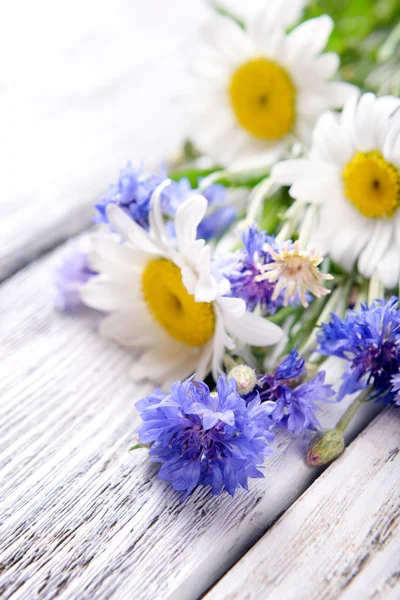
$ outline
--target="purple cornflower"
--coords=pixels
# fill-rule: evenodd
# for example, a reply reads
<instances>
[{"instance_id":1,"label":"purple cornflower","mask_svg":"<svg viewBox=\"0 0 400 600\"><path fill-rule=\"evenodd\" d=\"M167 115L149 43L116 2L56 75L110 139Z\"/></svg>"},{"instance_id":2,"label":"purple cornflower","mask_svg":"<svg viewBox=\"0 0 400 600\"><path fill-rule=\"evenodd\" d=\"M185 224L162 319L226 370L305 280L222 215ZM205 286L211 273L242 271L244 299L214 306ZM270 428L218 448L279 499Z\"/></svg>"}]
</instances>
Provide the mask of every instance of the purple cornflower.
<instances>
[{"instance_id":1,"label":"purple cornflower","mask_svg":"<svg viewBox=\"0 0 400 600\"><path fill-rule=\"evenodd\" d=\"M88 262L89 240L89 235L76 238L70 240L63 249L55 266L54 271L54 280L56 291L55 304L58 309L64 311L73 310L80 306L81 302L79 294L80 288L92 277L97 274L89 266Z\"/></svg>"},{"instance_id":2,"label":"purple cornflower","mask_svg":"<svg viewBox=\"0 0 400 600\"><path fill-rule=\"evenodd\" d=\"M262 402L274 402L275 408L271 414L272 421L278 426L289 430L293 435L298 435L308 429L313 430L319 429L320 425L315 415L315 411L321 409L314 403L328 400L334 393L330 385L325 384L325 372L321 371L312 379L299 385L299 379L304 375L305 363L304 359L299 357L297 350L292 350L288 356L279 364L274 374L265 374L259 380L258 384L259 394Z\"/></svg>"},{"instance_id":3,"label":"purple cornflower","mask_svg":"<svg viewBox=\"0 0 400 600\"><path fill-rule=\"evenodd\" d=\"M159 477L170 482L174 489L184 493L185 500L197 485L210 485L214 496L224 489L232 496L238 487L248 488L248 477L264 477L258 468L263 465L265 456L272 454L269 444L273 439L270 429L273 425L269 416L274 407L272 403L267 402L262 404L258 395L247 405L237 392L235 379L226 380L223 375L218 380L216 393L211 393L207 385L200 381L190 380L173 384L169 394L165 394L158 390L136 404L143 422L138 431L141 443L152 444L150 454L155 462L162 462Z\"/></svg>"},{"instance_id":4,"label":"purple cornflower","mask_svg":"<svg viewBox=\"0 0 400 600\"><path fill-rule=\"evenodd\" d=\"M379 395L379 401L390 402L396 389L392 389L393 378L399 373L400 355L400 322L399 301L398 297L392 297L389 301L377 300L369 306L364 303L359 310L349 310L344 320L332 313L330 322L323 325L318 337L319 349L320 354L337 356L346 360L349 366L342 379L342 384L338 394L339 401L346 395L364 389L371 384Z\"/></svg>"},{"instance_id":5,"label":"purple cornflower","mask_svg":"<svg viewBox=\"0 0 400 600\"><path fill-rule=\"evenodd\" d=\"M271 283L267 280L257 281L256 277L261 275L262 271L261 267L271 261L273 257L264 249L267 242L273 249L277 247L274 237L268 236L265 231L260 231L256 225L253 225L242 235L244 247L243 251L238 251L235 255L237 259L230 268L225 271L225 277L229 280L231 287L231 295L243 299L246 303L247 309L252 310L258 306L264 314L272 314L282 305L282 301L280 297L275 300L272 299L275 288L275 283Z\"/></svg>"}]
</instances>

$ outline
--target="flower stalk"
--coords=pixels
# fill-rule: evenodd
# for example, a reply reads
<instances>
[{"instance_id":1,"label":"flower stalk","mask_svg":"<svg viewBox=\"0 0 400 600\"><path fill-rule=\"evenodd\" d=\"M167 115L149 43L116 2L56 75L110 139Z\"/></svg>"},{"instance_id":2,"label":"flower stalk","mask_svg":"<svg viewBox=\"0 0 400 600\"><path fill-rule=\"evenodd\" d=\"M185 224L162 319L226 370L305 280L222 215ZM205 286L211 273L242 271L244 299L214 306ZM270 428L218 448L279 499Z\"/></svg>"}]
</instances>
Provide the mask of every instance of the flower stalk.
<instances>
[{"instance_id":1,"label":"flower stalk","mask_svg":"<svg viewBox=\"0 0 400 600\"><path fill-rule=\"evenodd\" d=\"M350 405L342 416L337 423L335 429L343 433L345 432L361 405L368 401L372 390L372 386L368 386L368 387L361 391Z\"/></svg>"}]
</instances>

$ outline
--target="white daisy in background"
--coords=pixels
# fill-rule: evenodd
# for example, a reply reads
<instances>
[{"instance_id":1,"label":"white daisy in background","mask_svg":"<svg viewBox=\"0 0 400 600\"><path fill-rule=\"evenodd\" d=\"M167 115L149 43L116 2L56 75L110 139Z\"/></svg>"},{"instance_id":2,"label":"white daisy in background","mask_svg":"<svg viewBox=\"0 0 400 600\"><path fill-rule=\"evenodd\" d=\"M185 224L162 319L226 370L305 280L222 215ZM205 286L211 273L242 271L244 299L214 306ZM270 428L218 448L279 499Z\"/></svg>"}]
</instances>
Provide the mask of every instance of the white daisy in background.
<instances>
[{"instance_id":1,"label":"white daisy in background","mask_svg":"<svg viewBox=\"0 0 400 600\"><path fill-rule=\"evenodd\" d=\"M241 22L245 22L248 19L253 17L256 13L265 8L266 0L251 0L247 1L241 0L209 0L211 5L222 12L232 16ZM285 29L290 27L297 23L300 19L304 8L309 2L309 0L293 0L285 3L285 10L281 10L281 4L286 0L268 0L268 9Z\"/></svg>"},{"instance_id":2,"label":"white daisy in background","mask_svg":"<svg viewBox=\"0 0 400 600\"><path fill-rule=\"evenodd\" d=\"M90 266L99 273L82 288L81 295L87 306L112 313L101 323L101 333L123 345L147 349L131 370L134 380L150 379L161 384L179 380L196 371L198 379L203 379L210 369L215 377L221 372L225 348L234 349L234 339L256 346L274 345L282 336L282 330L272 323L246 310L245 301L224 296L229 290L227 279L218 284L210 272L210 250L203 240L196 240L196 231L207 210L207 201L202 195L190 196L178 209L174 220L176 240L171 238L165 226L161 212L160 201L161 192L168 183L168 179L156 189L152 197L149 233L132 220L117 205L110 205L107 209L108 220L124 239L122 244L116 235L102 233L93 239L93 250L89 258Z\"/></svg>"},{"instance_id":3,"label":"white daisy in background","mask_svg":"<svg viewBox=\"0 0 400 600\"><path fill-rule=\"evenodd\" d=\"M318 220L315 224L313 241L347 271L351 271L356 262L360 273L369 279L375 272L386 288L391 289L399 284L400 274L400 99L390 96L377 98L370 93L349 100L340 116L329 112L321 116L315 129L309 158L282 162L273 168L272 178L280 184L291 185L290 195L299 201L319 204Z\"/></svg>"},{"instance_id":4,"label":"white daisy in background","mask_svg":"<svg viewBox=\"0 0 400 600\"><path fill-rule=\"evenodd\" d=\"M335 75L339 65L338 55L331 53L320 54L325 47L333 26L331 18L324 16L304 22L287 34L286 30L298 17L302 3L294 0L266 1L258 11L243 10L244 30L235 20L225 16L216 15L205 24L203 39L192 67L194 79L186 104L190 119L189 132L195 145L217 163L234 170L257 169L272 165L279 159L290 144L297 140L309 145L312 130L319 115L328 109L341 107L355 91L355 87L347 83L327 81Z\"/></svg>"}]
</instances>

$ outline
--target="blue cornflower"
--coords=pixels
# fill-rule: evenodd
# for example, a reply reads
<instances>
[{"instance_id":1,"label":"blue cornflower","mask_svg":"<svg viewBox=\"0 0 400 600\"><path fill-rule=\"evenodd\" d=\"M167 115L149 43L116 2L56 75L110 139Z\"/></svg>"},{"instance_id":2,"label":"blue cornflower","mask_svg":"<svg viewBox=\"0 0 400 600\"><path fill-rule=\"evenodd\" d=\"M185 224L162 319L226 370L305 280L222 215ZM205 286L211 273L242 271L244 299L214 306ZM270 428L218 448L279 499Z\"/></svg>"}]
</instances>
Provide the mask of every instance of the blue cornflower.
<instances>
[{"instance_id":1,"label":"blue cornflower","mask_svg":"<svg viewBox=\"0 0 400 600\"><path fill-rule=\"evenodd\" d=\"M82 286L97 273L91 269L88 263L88 253L90 244L88 235L77 238L71 239L63 249L54 268L54 282L56 290L55 304L58 309L64 311L74 310L81 305L81 301L79 293Z\"/></svg>"},{"instance_id":2,"label":"blue cornflower","mask_svg":"<svg viewBox=\"0 0 400 600\"><path fill-rule=\"evenodd\" d=\"M304 359L299 357L297 350L292 350L288 356L280 363L274 374L265 374L259 380L259 394L262 401L271 401L276 405L270 417L277 426L287 429L296 436L307 430L314 430L320 427L319 423L315 415L315 410L320 410L315 402L328 400L334 393L330 385L325 384L325 372L321 371L312 379L299 385L299 380L304 375L305 363Z\"/></svg>"},{"instance_id":3,"label":"blue cornflower","mask_svg":"<svg viewBox=\"0 0 400 600\"><path fill-rule=\"evenodd\" d=\"M281 298L274 300L272 299L276 285L266 280L261 281L257 281L256 277L261 275L262 271L261 267L270 262L272 258L268 251L264 249L267 243L273 248L278 247L273 237L267 235L265 231L260 231L256 225L252 225L242 236L244 249L236 253L236 260L232 262L231 268L226 270L224 274L229 281L231 286L231 295L243 299L246 303L247 309L252 310L258 306L264 314L273 314L278 307L282 306Z\"/></svg>"},{"instance_id":4,"label":"blue cornflower","mask_svg":"<svg viewBox=\"0 0 400 600\"><path fill-rule=\"evenodd\" d=\"M348 361L349 367L343 376L341 387L338 394L339 400L346 395L363 389L370 385L374 386L376 392L378 392L380 401L388 402L393 399L392 378L399 373L400 355L400 320L399 301L398 297L392 297L389 301L377 300L369 306L362 303L360 310L349 310L344 320L332 313L330 323L323 324L318 336L319 350L320 354L337 356Z\"/></svg>"},{"instance_id":5,"label":"blue cornflower","mask_svg":"<svg viewBox=\"0 0 400 600\"><path fill-rule=\"evenodd\" d=\"M235 221L237 217L237 213L233 206L229 205L228 206L216 208L214 211L206 215L199 225L197 231L197 237L207 241L211 239L220 237Z\"/></svg>"},{"instance_id":6,"label":"blue cornflower","mask_svg":"<svg viewBox=\"0 0 400 600\"><path fill-rule=\"evenodd\" d=\"M272 453L268 444L274 439L270 430L273 424L269 416L274 407L272 403L262 403L258 394L248 405L236 390L236 383L234 379L227 380L222 376L218 379L216 392L211 393L207 385L200 381L190 380L173 384L169 395L157 391L136 404L143 422L138 431L141 443L152 444L150 454L155 462L162 462L159 477L170 482L175 490L183 492L185 499L197 485L210 485L214 496L224 489L232 496L238 487L248 488L248 477L264 477L258 468L263 464L264 457Z\"/></svg>"},{"instance_id":7,"label":"blue cornflower","mask_svg":"<svg viewBox=\"0 0 400 600\"><path fill-rule=\"evenodd\" d=\"M397 374L393 376L391 380L392 388L391 387L392 394L395 394L393 398L393 402L398 406L400 406L400 373L397 373Z\"/></svg>"},{"instance_id":8,"label":"blue cornflower","mask_svg":"<svg viewBox=\"0 0 400 600\"><path fill-rule=\"evenodd\" d=\"M106 209L109 204L116 204L122 208L129 216L143 227L148 229L148 216L150 208L150 202L151 196L155 189L166 177L166 173L162 172L160 175L148 174L143 173L142 167L135 168L129 161L125 167L120 172L119 180L111 185L107 194L101 198L95 206L98 212L98 216L96 220L100 222L108 223Z\"/></svg>"}]
</instances>

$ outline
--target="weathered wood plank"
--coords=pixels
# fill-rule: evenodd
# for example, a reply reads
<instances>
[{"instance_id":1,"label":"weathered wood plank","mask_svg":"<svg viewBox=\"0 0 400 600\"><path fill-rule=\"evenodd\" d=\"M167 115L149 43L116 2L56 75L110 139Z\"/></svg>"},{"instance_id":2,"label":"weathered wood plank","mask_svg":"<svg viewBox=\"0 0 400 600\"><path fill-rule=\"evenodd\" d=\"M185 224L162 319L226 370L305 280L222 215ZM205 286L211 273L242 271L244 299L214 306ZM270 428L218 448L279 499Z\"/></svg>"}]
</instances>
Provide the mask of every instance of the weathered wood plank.
<instances>
[{"instance_id":1,"label":"weathered wood plank","mask_svg":"<svg viewBox=\"0 0 400 600\"><path fill-rule=\"evenodd\" d=\"M14 600L35 597L46 598L119 598L151 599L157 597L189 600L202 594L263 534L271 523L301 495L319 473L304 464L304 442L282 435L277 439L275 455L266 463L265 479L252 481L249 493L241 492L234 499L224 496L213 499L205 489L197 490L184 504L167 484L156 479L157 468L149 463L146 451L136 451L131 457L127 450L133 442L138 420L133 403L146 390L137 388L129 381L128 368L133 356L98 337L95 331L95 320L88 315L71 317L54 313L51 304L48 275L51 260L48 256L20 272L0 286L0 550L0 596ZM321 418L325 426L332 425L345 407L333 404L326 407ZM362 413L351 434L355 434L372 416L367 412Z\"/></svg>"},{"instance_id":2,"label":"weathered wood plank","mask_svg":"<svg viewBox=\"0 0 400 600\"><path fill-rule=\"evenodd\" d=\"M0 157L2 186L0 198L0 281L41 254L87 226L93 214L92 204L106 189L129 159L137 163L144 159L151 169L177 149L184 135L184 124L178 98L187 81L185 74L187 51L206 12L202 0L175 0L172 5L164 0L72 0L64 4L43 0L35 2L10 3L0 19L0 55L7 58L0 70Z\"/></svg>"},{"instance_id":3,"label":"weathered wood plank","mask_svg":"<svg viewBox=\"0 0 400 600\"><path fill-rule=\"evenodd\" d=\"M325 472L293 506L206 596L204 600L216 600L221 598L244 600L257 599L336 600L367 599L382 600L400 598L400 410L391 407L377 417L336 462L328 468Z\"/></svg>"}]
</instances>

